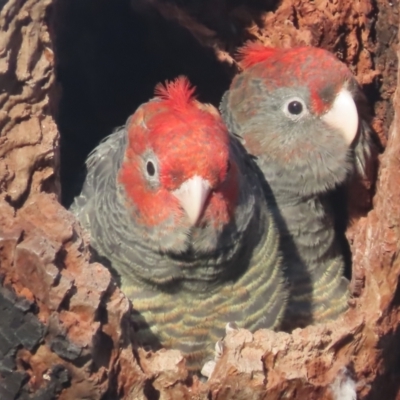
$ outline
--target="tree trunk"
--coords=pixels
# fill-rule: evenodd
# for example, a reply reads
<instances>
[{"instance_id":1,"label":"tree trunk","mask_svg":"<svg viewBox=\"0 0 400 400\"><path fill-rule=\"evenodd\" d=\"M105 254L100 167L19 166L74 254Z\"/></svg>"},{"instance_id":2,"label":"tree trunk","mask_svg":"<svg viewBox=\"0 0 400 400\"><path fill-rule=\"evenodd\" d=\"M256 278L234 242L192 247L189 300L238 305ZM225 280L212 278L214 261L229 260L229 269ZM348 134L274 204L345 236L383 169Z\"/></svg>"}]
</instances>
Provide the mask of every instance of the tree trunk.
<instances>
[{"instance_id":1,"label":"tree trunk","mask_svg":"<svg viewBox=\"0 0 400 400\"><path fill-rule=\"evenodd\" d=\"M398 1L377 0L253 1L213 0L194 1L128 0L0 0L0 280L0 399L270 399L356 399L369 399L400 400L400 260L400 135L400 90L397 86ZM357 211L347 232L352 254L352 300L350 309L336 321L296 330L291 334L262 330L253 334L244 330L229 333L224 340L223 353L207 383L188 375L184 360L177 350L164 350L151 353L137 347L127 319L131 305L116 285L106 267L91 261L87 238L72 214L65 208L79 189L79 170L89 151L150 96L156 83L185 73L198 88L200 100L218 103L232 76L241 69L235 60L235 50L249 38L274 46L313 45L331 50L351 68L362 85L375 112L373 125L382 148L377 176L359 186L351 204Z\"/></svg>"}]
</instances>

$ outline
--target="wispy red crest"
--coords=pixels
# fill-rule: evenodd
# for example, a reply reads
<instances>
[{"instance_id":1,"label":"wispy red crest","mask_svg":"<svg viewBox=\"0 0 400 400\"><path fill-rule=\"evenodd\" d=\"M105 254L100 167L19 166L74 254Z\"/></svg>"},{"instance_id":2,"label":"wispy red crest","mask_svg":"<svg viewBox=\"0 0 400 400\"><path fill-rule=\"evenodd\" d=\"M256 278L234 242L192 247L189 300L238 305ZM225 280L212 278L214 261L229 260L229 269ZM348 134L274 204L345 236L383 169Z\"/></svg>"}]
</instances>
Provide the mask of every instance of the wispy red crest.
<instances>
[{"instance_id":1,"label":"wispy red crest","mask_svg":"<svg viewBox=\"0 0 400 400\"><path fill-rule=\"evenodd\" d=\"M248 42L238 50L238 55L241 61L242 67L246 69L258 63L266 60L281 50L277 48L266 47L262 44L258 42Z\"/></svg>"},{"instance_id":2,"label":"wispy red crest","mask_svg":"<svg viewBox=\"0 0 400 400\"><path fill-rule=\"evenodd\" d=\"M168 102L171 107L175 108L180 109L184 108L192 102L195 98L194 93L196 89L185 76L180 76L172 81L166 81L165 84L159 83L155 88L155 95L163 100Z\"/></svg>"}]
</instances>

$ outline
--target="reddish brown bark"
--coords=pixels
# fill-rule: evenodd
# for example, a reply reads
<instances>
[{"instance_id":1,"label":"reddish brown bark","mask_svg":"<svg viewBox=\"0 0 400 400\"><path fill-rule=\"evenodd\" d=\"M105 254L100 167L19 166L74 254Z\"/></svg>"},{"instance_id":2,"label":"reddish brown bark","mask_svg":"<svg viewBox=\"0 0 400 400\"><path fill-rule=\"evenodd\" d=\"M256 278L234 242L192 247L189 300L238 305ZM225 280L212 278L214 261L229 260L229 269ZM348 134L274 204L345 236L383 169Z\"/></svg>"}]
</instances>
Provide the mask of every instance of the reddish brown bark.
<instances>
[{"instance_id":1,"label":"reddish brown bark","mask_svg":"<svg viewBox=\"0 0 400 400\"><path fill-rule=\"evenodd\" d=\"M242 330L228 334L224 341L224 351L210 380L205 383L188 376L182 356L176 350L162 350L154 354L135 348L133 335L126 320L131 305L114 283L107 269L100 264L91 262L87 240L73 216L60 205L59 154L59 132L55 121L59 107L60 88L55 82L55 64L66 65L61 48L54 54L56 37L62 29L75 29L62 19L69 2L45 0L9 1L2 6L0 17L0 191L0 321L0 399L29 397L71 399L89 398L160 399L274 399L285 398L308 399L334 399L343 384L354 385L360 399L399 399L400 321L399 261L400 225L400 127L399 89L393 103L397 81L397 55L398 3L380 0L336 1L318 0L311 2L288 0L270 4L270 10L262 12L257 2L239 3L203 1L196 9L191 2L178 9L171 3L151 1L135 3L132 12L148 15L149 9L193 32L194 39L204 47L212 48L220 62L239 68L233 57L236 47L246 39L255 39L274 46L310 45L321 46L334 52L351 67L368 95L376 114L373 123L385 151L380 157L379 170L372 210L357 219L348 232L353 256L353 286L359 297L353 299L351 309L336 321L295 331L291 334L260 331L253 334ZM237 35L225 34L225 26L234 26ZM216 8L214 16L209 16L214 4Z\"/></svg>"}]
</instances>

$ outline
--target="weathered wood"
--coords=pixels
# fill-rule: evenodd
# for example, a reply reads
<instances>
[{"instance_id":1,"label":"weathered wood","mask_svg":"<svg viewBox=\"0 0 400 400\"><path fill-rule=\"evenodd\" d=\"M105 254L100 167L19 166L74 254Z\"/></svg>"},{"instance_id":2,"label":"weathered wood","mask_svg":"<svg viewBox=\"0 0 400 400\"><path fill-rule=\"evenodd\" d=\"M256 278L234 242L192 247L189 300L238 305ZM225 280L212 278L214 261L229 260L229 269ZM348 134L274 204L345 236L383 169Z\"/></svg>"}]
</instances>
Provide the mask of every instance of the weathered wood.
<instances>
[{"instance_id":1,"label":"weathered wood","mask_svg":"<svg viewBox=\"0 0 400 400\"><path fill-rule=\"evenodd\" d=\"M214 399L346 399L344 390L356 391L359 399L399 399L400 319L399 262L400 232L400 109L400 89L392 103L397 83L398 3L381 0L317 0L310 2L295 0L267 2L269 8L262 11L259 2L204 1L173 2L139 0L132 2L131 12L145 21L148 43L156 43L160 30L159 20L168 21L165 26L182 25L176 32L190 31L194 49L207 48L206 55L215 54L215 61L207 61L205 71L209 74L216 62L239 68L234 59L235 49L246 39L255 39L272 46L317 45L333 51L350 66L363 86L375 111L374 127L385 150L381 156L373 209L366 214L373 185L363 192L363 213L354 222L348 232L353 258L353 287L358 297L353 299L351 309L336 321L295 331L291 334L260 331L253 334L242 330L229 333L224 341L223 352L209 381L203 382L188 376L182 356L176 350L162 350L153 354L135 346L134 333L126 321L131 305L114 283L107 269L100 264L91 262L87 239L72 215L60 205L59 152L60 134L56 123L60 109L69 120L60 124L68 131L92 125L99 127L104 120L110 125L120 117L119 112L98 98L96 90L88 98L92 112L81 125L60 106L59 98L67 90L70 101L80 96L80 86L73 92L62 75L56 84L55 68L65 74L72 68L89 77L86 84L94 86L104 84L93 52L102 50L97 35L102 29L95 26L100 14L105 21L114 3L109 0L93 0L81 16L83 26L69 23L76 0L0 0L0 279L0 399L5 399ZM203 96L214 99L223 86L199 86ZM135 85L133 80L128 88L118 87L128 108L134 103L128 91ZM73 32L78 39L72 52L65 41ZM174 40L174 34L166 32L168 40ZM72 152L78 142L69 141ZM226 70L226 82L233 69ZM118 63L124 60L124 55L118 55Z\"/></svg>"}]
</instances>

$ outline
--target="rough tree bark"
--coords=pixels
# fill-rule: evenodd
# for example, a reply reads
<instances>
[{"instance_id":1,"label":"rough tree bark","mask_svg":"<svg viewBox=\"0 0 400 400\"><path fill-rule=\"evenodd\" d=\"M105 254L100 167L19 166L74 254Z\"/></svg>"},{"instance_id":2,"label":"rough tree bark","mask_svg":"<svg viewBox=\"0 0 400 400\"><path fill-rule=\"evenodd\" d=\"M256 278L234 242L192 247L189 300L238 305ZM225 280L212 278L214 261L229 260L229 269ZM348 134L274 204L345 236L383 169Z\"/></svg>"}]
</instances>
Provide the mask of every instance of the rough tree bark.
<instances>
[{"instance_id":1,"label":"rough tree bark","mask_svg":"<svg viewBox=\"0 0 400 400\"><path fill-rule=\"evenodd\" d=\"M224 351L208 383L187 375L182 355L176 350L162 350L153 354L134 346L134 337L126 320L131 305L114 283L107 269L100 264L91 262L87 239L72 215L60 205L59 152L59 134L56 119L61 91L55 80L55 11L60 0L9 0L0 2L0 278L0 399L251 399L346 399L345 391L355 387L359 399L400 399L400 284L400 208L400 90L395 91L398 80L396 50L398 22L398 3L381 0L331 0L267 2L271 9L260 13L259 2L189 1L178 8L171 2L143 0L131 3L133 12L146 12L149 7L164 18L179 23L203 46L213 48L219 61L238 68L233 56L238 43L250 38L275 46L303 44L320 46L332 50L351 67L370 98L375 111L374 127L385 150L381 156L372 210L368 212L369 202L365 202L363 212L347 231L353 257L353 285L355 295L350 310L336 321L293 331L292 335L264 330L254 333L242 330L228 334L224 341ZM226 26L234 27L235 35L225 35ZM57 22L62 19L63 7L59 7ZM365 199L372 188L366 184Z\"/></svg>"}]
</instances>

